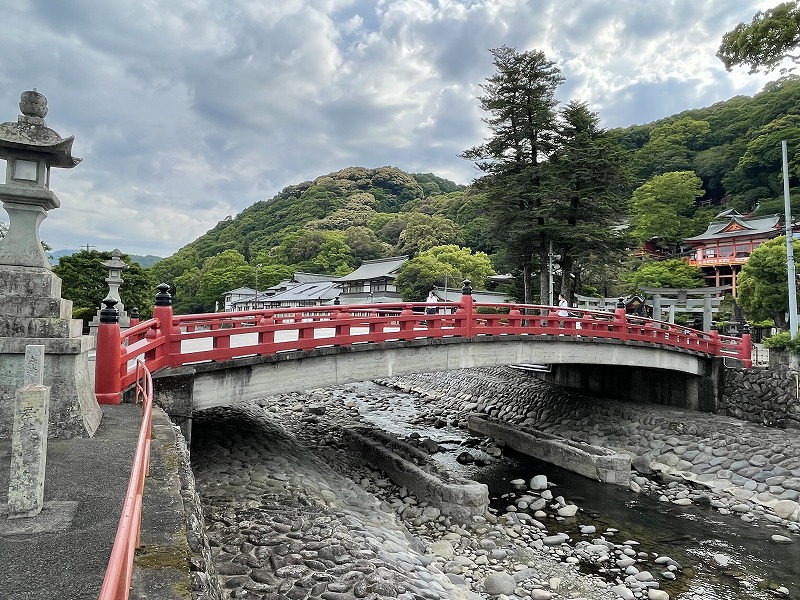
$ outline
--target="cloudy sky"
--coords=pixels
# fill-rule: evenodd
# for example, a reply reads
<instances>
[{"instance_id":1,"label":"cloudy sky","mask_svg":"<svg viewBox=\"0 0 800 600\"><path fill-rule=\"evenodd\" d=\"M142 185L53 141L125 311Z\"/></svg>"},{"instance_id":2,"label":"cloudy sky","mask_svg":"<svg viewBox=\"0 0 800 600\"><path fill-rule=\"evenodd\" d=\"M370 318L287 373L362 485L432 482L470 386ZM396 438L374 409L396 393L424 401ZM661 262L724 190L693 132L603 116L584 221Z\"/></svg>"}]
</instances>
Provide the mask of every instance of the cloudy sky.
<instances>
[{"instance_id":1,"label":"cloudy sky","mask_svg":"<svg viewBox=\"0 0 800 600\"><path fill-rule=\"evenodd\" d=\"M646 123L685 109L707 106L738 94L752 95L775 76L748 76L745 68L728 74L714 55L724 32L779 0L281 0L70 0L0 0L0 122L16 120L20 92L35 88L48 98L47 124L63 136L75 136L74 154L85 160L73 170L54 169L50 186L61 198L62 208L51 211L41 228L42 238L55 249L95 246L99 251L119 247L126 253L167 256L212 228L217 222L293 184L350 166L395 166L410 172L429 172L466 184L477 175L472 164L457 157L462 150L481 143L485 135L476 97L493 67L488 49L506 45L521 50L539 49L556 62L566 80L557 93L559 101L586 100L607 128Z\"/></svg>"}]
</instances>

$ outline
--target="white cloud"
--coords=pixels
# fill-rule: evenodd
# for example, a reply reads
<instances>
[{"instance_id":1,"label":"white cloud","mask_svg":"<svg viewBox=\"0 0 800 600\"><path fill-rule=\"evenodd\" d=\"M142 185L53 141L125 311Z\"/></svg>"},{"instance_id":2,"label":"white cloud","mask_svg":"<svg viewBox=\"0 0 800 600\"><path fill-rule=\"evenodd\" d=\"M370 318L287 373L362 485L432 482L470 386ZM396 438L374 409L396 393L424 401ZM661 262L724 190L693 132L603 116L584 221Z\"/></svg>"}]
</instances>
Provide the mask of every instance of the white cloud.
<instances>
[{"instance_id":1,"label":"white cloud","mask_svg":"<svg viewBox=\"0 0 800 600\"><path fill-rule=\"evenodd\" d=\"M520 50L540 49L559 65L566 80L557 97L586 100L605 126L623 126L651 121L684 109L705 106L740 93L754 94L770 77L725 72L715 53L723 33L772 2L739 0L612 1L608 0L259 0L173 0L168 3L151 0L83 0L67 3L0 0L0 121L15 120L19 93L35 86L50 99L48 124L63 135L75 135L75 153L85 159L76 169L53 174L53 188L63 201L42 225L42 236L56 248L87 245L136 253L170 254L226 218L292 184L352 165L373 166L393 165L409 171L426 171L468 184L476 171L457 154L481 142L485 131L476 97L493 69L488 49L507 44Z\"/></svg>"}]
</instances>

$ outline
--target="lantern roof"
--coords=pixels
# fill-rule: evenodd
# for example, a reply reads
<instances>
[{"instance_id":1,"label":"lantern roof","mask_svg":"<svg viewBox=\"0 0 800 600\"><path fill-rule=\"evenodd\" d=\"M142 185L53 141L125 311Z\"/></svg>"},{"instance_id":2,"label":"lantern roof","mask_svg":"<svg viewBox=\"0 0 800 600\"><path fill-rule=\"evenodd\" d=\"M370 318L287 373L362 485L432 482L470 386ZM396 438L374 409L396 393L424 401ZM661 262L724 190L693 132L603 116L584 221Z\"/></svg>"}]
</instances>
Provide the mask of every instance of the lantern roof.
<instances>
[{"instance_id":1,"label":"lantern roof","mask_svg":"<svg viewBox=\"0 0 800 600\"><path fill-rule=\"evenodd\" d=\"M120 260L121 254L120 250L115 248L112 252L112 258L109 260L100 262L102 265L110 269L127 269L128 265L124 261Z\"/></svg>"},{"instance_id":2,"label":"lantern roof","mask_svg":"<svg viewBox=\"0 0 800 600\"><path fill-rule=\"evenodd\" d=\"M74 137L64 138L46 125L44 117L47 113L47 100L45 96L35 90L22 92L19 106L22 113L15 122L7 122L0 124L0 158L7 158L16 157L23 153L41 154L47 155L46 160L48 166L71 168L80 163L82 159L71 155Z\"/></svg>"}]
</instances>

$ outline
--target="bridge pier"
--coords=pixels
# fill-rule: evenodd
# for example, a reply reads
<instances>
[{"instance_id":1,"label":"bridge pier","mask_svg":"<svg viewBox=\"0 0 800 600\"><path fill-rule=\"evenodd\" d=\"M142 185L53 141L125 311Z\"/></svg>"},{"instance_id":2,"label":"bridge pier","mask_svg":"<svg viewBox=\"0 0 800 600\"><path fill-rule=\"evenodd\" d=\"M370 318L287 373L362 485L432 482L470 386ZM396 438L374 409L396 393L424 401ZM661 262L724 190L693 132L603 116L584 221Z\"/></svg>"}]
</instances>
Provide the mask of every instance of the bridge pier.
<instances>
[{"instance_id":1,"label":"bridge pier","mask_svg":"<svg viewBox=\"0 0 800 600\"><path fill-rule=\"evenodd\" d=\"M718 357L708 359L706 372L696 375L654 368L608 365L586 364L553 364L549 373L536 373L540 379L565 387L574 389L604 397L640 403L650 403L705 412L716 412L722 393L724 370L723 358Z\"/></svg>"},{"instance_id":2,"label":"bridge pier","mask_svg":"<svg viewBox=\"0 0 800 600\"><path fill-rule=\"evenodd\" d=\"M167 413L174 424L178 426L188 445L191 446L192 416L194 405L193 395L195 375L193 370L186 368L182 374L182 369L172 369L153 376L154 394L154 399L157 405ZM132 390L128 393L133 394Z\"/></svg>"}]
</instances>

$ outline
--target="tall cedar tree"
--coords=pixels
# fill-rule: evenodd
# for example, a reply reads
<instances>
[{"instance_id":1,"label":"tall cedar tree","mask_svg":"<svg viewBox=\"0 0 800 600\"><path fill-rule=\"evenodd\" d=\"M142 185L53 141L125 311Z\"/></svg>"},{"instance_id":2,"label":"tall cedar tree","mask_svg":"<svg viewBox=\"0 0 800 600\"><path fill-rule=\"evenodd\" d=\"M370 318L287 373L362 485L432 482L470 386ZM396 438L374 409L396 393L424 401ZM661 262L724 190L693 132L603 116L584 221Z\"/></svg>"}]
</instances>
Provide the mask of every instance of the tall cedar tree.
<instances>
[{"instance_id":1,"label":"tall cedar tree","mask_svg":"<svg viewBox=\"0 0 800 600\"><path fill-rule=\"evenodd\" d=\"M564 80L555 64L540 51L529 51L518 53L515 49L504 46L490 50L496 71L481 87L485 93L478 98L482 109L492 116L483 119L492 133L485 143L464 151L461 156L476 163L477 168L486 174L480 181L487 194L487 210L495 236L522 269L525 301L529 301L530 266L537 265L540 276L540 299L546 298L548 290L548 237L544 225L544 217L536 213L548 196L544 183L546 161L553 151L556 137L555 90Z\"/></svg>"},{"instance_id":2,"label":"tall cedar tree","mask_svg":"<svg viewBox=\"0 0 800 600\"><path fill-rule=\"evenodd\" d=\"M623 150L599 125L599 117L582 102L572 101L560 111L560 123L556 149L548 163L548 175L550 196L538 211L544 222L546 234L553 242L555 252L560 255L559 261L562 274L561 290L570 301L572 292L580 292L582 265L601 257L607 262L621 259L625 246L625 238L613 231L613 226L621 221L625 212L625 193L628 176Z\"/></svg>"}]
</instances>

